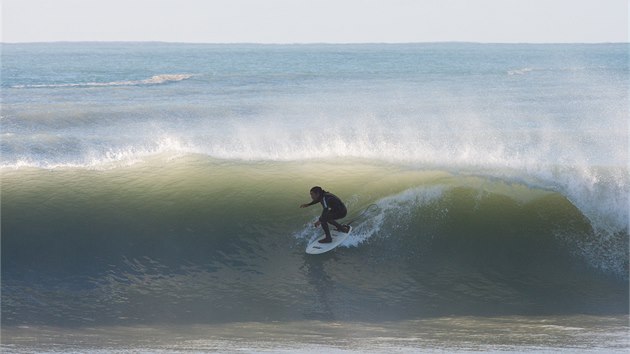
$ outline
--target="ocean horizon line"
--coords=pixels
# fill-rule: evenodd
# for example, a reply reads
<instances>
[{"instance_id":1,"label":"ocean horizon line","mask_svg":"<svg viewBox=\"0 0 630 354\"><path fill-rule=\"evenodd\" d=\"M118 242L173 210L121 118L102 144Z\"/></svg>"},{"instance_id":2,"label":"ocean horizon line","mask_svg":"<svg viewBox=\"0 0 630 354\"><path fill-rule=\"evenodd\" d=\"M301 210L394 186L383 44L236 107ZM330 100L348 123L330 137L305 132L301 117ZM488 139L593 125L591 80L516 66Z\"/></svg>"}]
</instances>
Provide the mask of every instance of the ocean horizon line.
<instances>
[{"instance_id":1,"label":"ocean horizon line","mask_svg":"<svg viewBox=\"0 0 630 354\"><path fill-rule=\"evenodd\" d=\"M427 41L409 42L405 41L397 42L324 42L251 42L247 41L239 42L214 42L180 41L138 40L75 40L45 41L11 42L7 42L0 40L0 44L5 45L44 44L131 44L135 43L150 44L170 44L193 45L249 45L272 46L328 45L332 46L341 45L410 45L441 44L460 44L499 45L595 45L630 44L630 41L626 42L511 42L457 41Z\"/></svg>"}]
</instances>

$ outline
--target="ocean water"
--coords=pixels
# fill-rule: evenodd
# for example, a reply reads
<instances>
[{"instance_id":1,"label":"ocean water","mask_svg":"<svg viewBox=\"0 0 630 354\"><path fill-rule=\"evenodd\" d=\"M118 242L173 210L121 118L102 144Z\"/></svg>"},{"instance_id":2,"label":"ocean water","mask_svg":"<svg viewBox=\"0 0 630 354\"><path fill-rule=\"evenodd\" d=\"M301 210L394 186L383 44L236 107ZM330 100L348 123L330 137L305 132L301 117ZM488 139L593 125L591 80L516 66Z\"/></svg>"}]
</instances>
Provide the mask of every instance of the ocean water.
<instances>
[{"instance_id":1,"label":"ocean water","mask_svg":"<svg viewBox=\"0 0 630 354\"><path fill-rule=\"evenodd\" d=\"M56 43L48 44L2 44L1 165L1 315L3 352L416 352L522 351L625 352L629 349L629 85L629 44L496 45L459 43L387 45L218 45L147 43ZM322 231L312 228L321 208L300 209L313 185L320 185L345 200L355 231L337 250L318 256L304 254L305 245Z\"/></svg>"}]
</instances>

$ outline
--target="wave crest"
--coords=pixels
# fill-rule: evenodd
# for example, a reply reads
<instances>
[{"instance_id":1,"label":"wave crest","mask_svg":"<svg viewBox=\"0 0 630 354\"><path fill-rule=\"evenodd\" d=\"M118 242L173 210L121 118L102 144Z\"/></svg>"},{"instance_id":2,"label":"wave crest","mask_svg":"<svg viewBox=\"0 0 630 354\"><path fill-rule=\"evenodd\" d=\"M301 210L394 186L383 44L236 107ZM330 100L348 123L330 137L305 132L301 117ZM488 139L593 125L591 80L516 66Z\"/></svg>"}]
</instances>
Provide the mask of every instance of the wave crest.
<instances>
[{"instance_id":1,"label":"wave crest","mask_svg":"<svg viewBox=\"0 0 630 354\"><path fill-rule=\"evenodd\" d=\"M57 84L46 84L20 85L12 86L12 88L44 88L67 87L90 87L113 86L125 86L148 85L162 84L172 82L182 81L191 78L193 74L162 74L153 76L151 78L140 80L128 80L122 81L100 82L75 83Z\"/></svg>"}]
</instances>

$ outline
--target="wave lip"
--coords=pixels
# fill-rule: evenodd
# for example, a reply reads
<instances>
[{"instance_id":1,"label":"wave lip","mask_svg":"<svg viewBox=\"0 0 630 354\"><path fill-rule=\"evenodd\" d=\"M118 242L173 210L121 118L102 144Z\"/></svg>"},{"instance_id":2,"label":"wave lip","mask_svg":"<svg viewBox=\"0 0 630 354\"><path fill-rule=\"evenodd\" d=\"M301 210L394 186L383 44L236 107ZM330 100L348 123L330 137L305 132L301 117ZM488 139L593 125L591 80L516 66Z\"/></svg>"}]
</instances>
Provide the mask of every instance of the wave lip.
<instances>
[{"instance_id":1,"label":"wave lip","mask_svg":"<svg viewBox=\"0 0 630 354\"><path fill-rule=\"evenodd\" d=\"M150 78L141 80L128 80L122 81L100 82L75 83L59 84L45 84L23 85L17 85L11 87L13 88L44 88L67 87L91 87L114 86L125 86L148 85L164 84L165 83L181 81L191 78L193 74L162 74L160 75L155 75Z\"/></svg>"}]
</instances>

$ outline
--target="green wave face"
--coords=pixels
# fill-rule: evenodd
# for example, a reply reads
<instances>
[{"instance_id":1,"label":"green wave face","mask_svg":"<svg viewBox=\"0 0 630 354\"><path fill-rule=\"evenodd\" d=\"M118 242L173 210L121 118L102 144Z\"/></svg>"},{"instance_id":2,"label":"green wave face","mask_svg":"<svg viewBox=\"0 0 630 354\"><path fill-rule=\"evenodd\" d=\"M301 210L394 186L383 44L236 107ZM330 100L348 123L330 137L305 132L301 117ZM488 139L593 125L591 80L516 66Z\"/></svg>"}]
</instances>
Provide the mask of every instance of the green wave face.
<instances>
[{"instance_id":1,"label":"green wave face","mask_svg":"<svg viewBox=\"0 0 630 354\"><path fill-rule=\"evenodd\" d=\"M280 162L247 162L210 159L199 154L175 158L161 156L150 161L109 170L63 169L2 170L2 277L3 322L13 324L29 321L36 323L81 324L89 317L102 323L153 322L158 320L205 322L245 320L343 318L351 320L397 319L456 314L466 315L572 313L627 313L628 231L608 233L563 194L522 180L422 169L363 160ZM322 209L317 205L302 210L298 206L311 200L307 191L316 184L344 199L355 229L347 242L329 254L314 256L304 254L307 243L322 232L312 226ZM69 298L76 306L64 307Z\"/></svg>"}]
</instances>

